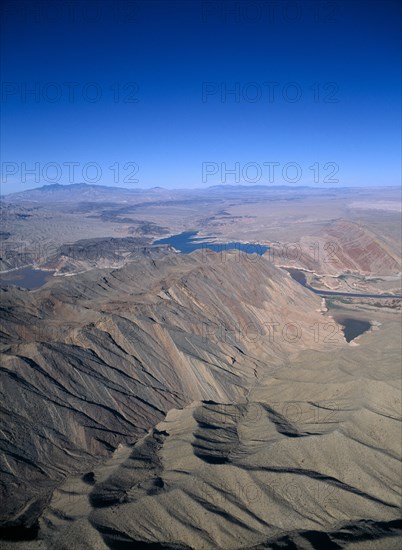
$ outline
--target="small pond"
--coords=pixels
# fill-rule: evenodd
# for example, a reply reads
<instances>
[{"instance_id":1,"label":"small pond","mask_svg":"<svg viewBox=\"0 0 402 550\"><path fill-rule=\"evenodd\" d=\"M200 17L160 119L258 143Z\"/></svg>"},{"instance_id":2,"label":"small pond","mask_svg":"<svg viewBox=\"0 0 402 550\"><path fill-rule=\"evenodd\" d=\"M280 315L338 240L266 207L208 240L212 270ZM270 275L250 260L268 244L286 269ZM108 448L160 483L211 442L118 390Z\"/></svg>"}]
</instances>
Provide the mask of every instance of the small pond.
<instances>
[{"instance_id":1,"label":"small pond","mask_svg":"<svg viewBox=\"0 0 402 550\"><path fill-rule=\"evenodd\" d=\"M48 280L52 278L54 272L52 271L37 270L30 267L26 267L21 269L16 270L6 273L0 275L0 283L3 285L12 285L22 287L30 290L38 288L44 285Z\"/></svg>"},{"instance_id":2,"label":"small pond","mask_svg":"<svg viewBox=\"0 0 402 550\"><path fill-rule=\"evenodd\" d=\"M349 342L353 340L358 336L369 330L372 326L370 322L363 320L352 318L336 318L336 321L343 326L343 330L345 337L346 341Z\"/></svg>"}]
</instances>

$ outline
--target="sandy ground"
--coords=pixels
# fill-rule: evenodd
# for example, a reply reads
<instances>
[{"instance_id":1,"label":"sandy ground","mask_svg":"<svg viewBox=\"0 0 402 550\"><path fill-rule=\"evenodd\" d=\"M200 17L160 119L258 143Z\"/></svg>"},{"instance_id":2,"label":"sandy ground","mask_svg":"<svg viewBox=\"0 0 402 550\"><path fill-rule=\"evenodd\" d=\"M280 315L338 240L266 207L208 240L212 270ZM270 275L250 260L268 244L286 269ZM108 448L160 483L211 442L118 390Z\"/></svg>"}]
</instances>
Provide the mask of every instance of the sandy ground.
<instances>
[{"instance_id":1,"label":"sandy ground","mask_svg":"<svg viewBox=\"0 0 402 550\"><path fill-rule=\"evenodd\" d=\"M316 350L299 351L290 357L286 368L264 374L242 403L194 402L182 410L171 410L160 424L132 448L120 447L109 461L96 469L89 483L77 477L69 479L55 494L41 521L42 542L9 545L4 548L105 549L124 542L132 548L141 548L143 543L159 542L180 548L209 549L276 548L275 544L292 544L301 549L324 548L337 543L339 548L389 550L400 547L401 539L394 526L400 515L401 496L400 467L401 449L400 434L401 406L399 350L401 321L393 310L377 310L377 327L335 353ZM101 507L102 497L113 494L113 499Z\"/></svg>"}]
</instances>

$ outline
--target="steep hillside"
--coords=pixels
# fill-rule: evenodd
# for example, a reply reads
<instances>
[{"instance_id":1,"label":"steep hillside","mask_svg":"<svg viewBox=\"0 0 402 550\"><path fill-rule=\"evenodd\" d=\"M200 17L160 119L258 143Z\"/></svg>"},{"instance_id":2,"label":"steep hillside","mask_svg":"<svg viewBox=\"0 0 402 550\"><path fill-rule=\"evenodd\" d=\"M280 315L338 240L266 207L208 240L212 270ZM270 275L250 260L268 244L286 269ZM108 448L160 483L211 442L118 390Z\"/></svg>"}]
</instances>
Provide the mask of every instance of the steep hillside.
<instances>
[{"instance_id":1,"label":"steep hillside","mask_svg":"<svg viewBox=\"0 0 402 550\"><path fill-rule=\"evenodd\" d=\"M195 253L187 257L172 253L161 258L145 255L119 269L97 269L77 276L56 278L35 292L6 286L2 291L2 391L3 437L1 441L2 499L2 524L33 526L53 491L66 475L85 472L106 459L120 444L131 445L162 419L170 409L179 409L194 401L210 400L220 403L245 403L249 388L287 364L292 354L301 348L331 349L346 346L342 337L335 342L317 339L313 324L322 322L320 300L262 257L254 258L242 254L223 260L219 254L205 256Z\"/></svg>"},{"instance_id":2,"label":"steep hillside","mask_svg":"<svg viewBox=\"0 0 402 550\"><path fill-rule=\"evenodd\" d=\"M320 274L338 275L347 271L365 275L379 275L384 276L397 274L401 271L400 252L397 241L391 244L383 237L373 232L367 225L342 219L328 224L321 232L308 238L301 238L302 252L300 256L303 260L303 266Z\"/></svg>"},{"instance_id":3,"label":"steep hillside","mask_svg":"<svg viewBox=\"0 0 402 550\"><path fill-rule=\"evenodd\" d=\"M165 419L136 444L133 451L121 449L107 469L95 470L90 487L71 479L53 499L43 518L44 533L54 536L51 548L103 549L152 548L223 550L291 548L305 550L333 548L389 550L400 548L402 525L400 521L401 487L400 468L401 447L400 436L401 406L399 353L395 342L400 343L399 322L391 315L381 330L363 335L357 345L340 349L335 353L318 350L300 351L288 366L273 373L263 373L258 385L254 386L243 403L207 401L193 403L182 410L171 410ZM378 342L386 342L385 350Z\"/></svg>"}]
</instances>

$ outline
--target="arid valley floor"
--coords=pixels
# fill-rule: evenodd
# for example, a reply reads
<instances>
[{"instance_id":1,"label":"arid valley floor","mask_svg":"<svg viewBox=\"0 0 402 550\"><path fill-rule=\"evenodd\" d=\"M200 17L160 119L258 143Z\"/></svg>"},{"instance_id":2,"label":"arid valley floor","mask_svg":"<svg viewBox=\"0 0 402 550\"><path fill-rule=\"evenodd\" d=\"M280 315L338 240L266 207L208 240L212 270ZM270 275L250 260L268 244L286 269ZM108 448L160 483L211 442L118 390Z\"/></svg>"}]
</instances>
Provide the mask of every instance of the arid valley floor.
<instances>
[{"instance_id":1,"label":"arid valley floor","mask_svg":"<svg viewBox=\"0 0 402 550\"><path fill-rule=\"evenodd\" d=\"M53 185L2 197L1 304L1 524L1 549L228 549L327 549L386 550L401 547L401 512L401 199L399 188L319 188L222 185L202 190L133 190L78 184L69 186ZM192 234L193 253L181 253L175 235Z\"/></svg>"}]
</instances>

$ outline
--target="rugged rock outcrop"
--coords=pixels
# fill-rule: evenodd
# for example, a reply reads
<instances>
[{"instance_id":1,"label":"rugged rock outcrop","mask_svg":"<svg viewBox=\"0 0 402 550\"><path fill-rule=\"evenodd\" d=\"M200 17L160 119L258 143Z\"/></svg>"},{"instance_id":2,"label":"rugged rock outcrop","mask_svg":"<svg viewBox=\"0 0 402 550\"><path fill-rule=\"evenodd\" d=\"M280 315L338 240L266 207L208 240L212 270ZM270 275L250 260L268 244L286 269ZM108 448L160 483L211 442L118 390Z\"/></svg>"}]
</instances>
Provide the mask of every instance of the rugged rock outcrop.
<instances>
[{"instance_id":1,"label":"rugged rock outcrop","mask_svg":"<svg viewBox=\"0 0 402 550\"><path fill-rule=\"evenodd\" d=\"M376 233L364 224L349 220L341 219L330 223L318 234L301 238L300 243L301 251L298 255L302 261L301 266L320 274L338 275L346 272L350 272L365 275L379 275L383 276L399 274L401 270L400 251L397 242L387 240L384 236ZM297 254L294 250L290 249L290 253Z\"/></svg>"},{"instance_id":2,"label":"rugged rock outcrop","mask_svg":"<svg viewBox=\"0 0 402 550\"><path fill-rule=\"evenodd\" d=\"M132 451L104 478L100 472L98 481L88 490L90 506L80 518L79 505L68 509L76 512L75 521L65 522L54 539L52 548L84 548L87 543L97 549L120 548L244 549L281 548L310 549L315 548L398 549L402 534L400 515L401 492L400 469L400 376L397 350L389 348L385 351L378 346L378 339L399 339L397 322L385 326L386 334L379 332L364 335L364 345L338 349L337 353L328 353L323 350L306 350L293 357L292 364L271 375L263 375L258 385L251 389L245 403L195 402L183 409L170 411L165 420L137 443ZM48 525L53 526L66 499L52 502L45 516Z\"/></svg>"},{"instance_id":3,"label":"rugged rock outcrop","mask_svg":"<svg viewBox=\"0 0 402 550\"><path fill-rule=\"evenodd\" d=\"M313 325L322 322L319 298L301 287L284 272L274 267L263 257L252 257L242 253L225 257L219 254L204 255L200 252L189 255L147 253L119 269L97 269L75 276L54 278L39 290L31 291L3 286L1 295L2 395L3 429L1 443L1 471L2 525L33 527L55 488L68 475L84 473L104 461L120 444L131 445L165 417L169 410L182 408L194 401L212 400L217 403L246 403L248 392L258 381L288 364L292 354L301 349L336 349L347 345L342 337L334 343L317 340ZM231 447L224 447L216 452L225 456ZM197 452L207 454L201 444ZM200 424L199 440L204 441Z\"/></svg>"}]
</instances>

